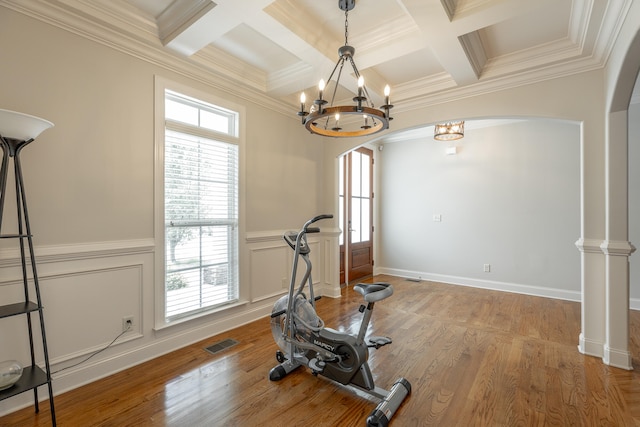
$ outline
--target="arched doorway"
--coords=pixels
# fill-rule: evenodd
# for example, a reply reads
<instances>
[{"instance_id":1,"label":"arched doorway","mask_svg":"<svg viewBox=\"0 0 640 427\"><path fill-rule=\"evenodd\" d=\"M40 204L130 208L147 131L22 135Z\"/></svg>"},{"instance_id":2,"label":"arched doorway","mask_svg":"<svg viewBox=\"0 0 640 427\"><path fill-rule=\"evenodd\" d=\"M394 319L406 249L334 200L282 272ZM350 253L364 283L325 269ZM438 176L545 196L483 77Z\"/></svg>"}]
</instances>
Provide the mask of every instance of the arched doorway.
<instances>
[{"instance_id":1,"label":"arched doorway","mask_svg":"<svg viewBox=\"0 0 640 427\"><path fill-rule=\"evenodd\" d=\"M635 198L629 196L629 191L633 189L634 183L629 182L630 170L639 167L631 162L629 155L635 152L629 149L633 141L630 137L630 107L633 91L640 68L640 36L637 25L638 19L633 19L631 11L626 21L634 24L637 28L629 29L633 36L629 38L630 42L619 53L618 57L613 56L610 75L614 75L608 85L610 89L606 120L607 127L606 138L606 236L601 248L606 258L605 338L603 359L606 364L626 369L633 369L632 356L629 350L629 319L630 297L629 257L636 250L630 241L630 221L629 215L635 208ZM634 12L640 16L640 11L637 7Z\"/></svg>"}]
</instances>

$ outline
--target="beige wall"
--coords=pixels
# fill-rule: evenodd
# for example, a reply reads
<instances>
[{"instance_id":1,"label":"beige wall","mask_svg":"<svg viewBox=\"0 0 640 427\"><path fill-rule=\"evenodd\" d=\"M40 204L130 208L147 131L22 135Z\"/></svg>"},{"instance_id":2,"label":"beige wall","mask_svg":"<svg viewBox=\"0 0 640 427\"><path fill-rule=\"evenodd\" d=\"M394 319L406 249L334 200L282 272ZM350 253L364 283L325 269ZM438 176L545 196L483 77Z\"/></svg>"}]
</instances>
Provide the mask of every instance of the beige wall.
<instances>
[{"instance_id":1,"label":"beige wall","mask_svg":"<svg viewBox=\"0 0 640 427\"><path fill-rule=\"evenodd\" d=\"M80 360L110 342L121 330L121 318L132 314L136 320L135 330L119 340L115 346L84 364L54 376L54 392L60 392L268 314L290 273L290 256L281 239L281 232L298 226L321 210L323 192L322 144L299 126L296 115L287 116L276 111L263 96L207 75L178 56L167 56L168 67L160 66L155 52L146 56L117 49L0 7L0 49L4 64L0 83L0 107L46 118L56 124L23 151L22 160L44 302L49 346L54 371ZM155 257L155 247L164 243L154 235L154 80L157 75L244 106L246 114L242 204L244 222L241 229L241 279L242 305L226 311L164 329L156 329L154 301L162 299L155 283L162 278ZM0 301L12 301L21 299L16 246L2 241L0 248ZM28 360L28 348L23 320L11 319L0 324L0 359ZM0 402L0 414L31 403L31 394L26 394ZM15 221L12 187L10 183L3 232L9 232ZM334 238L317 236L313 243L318 265L323 262L325 240ZM321 287L324 282L322 267L313 274Z\"/></svg>"}]
</instances>

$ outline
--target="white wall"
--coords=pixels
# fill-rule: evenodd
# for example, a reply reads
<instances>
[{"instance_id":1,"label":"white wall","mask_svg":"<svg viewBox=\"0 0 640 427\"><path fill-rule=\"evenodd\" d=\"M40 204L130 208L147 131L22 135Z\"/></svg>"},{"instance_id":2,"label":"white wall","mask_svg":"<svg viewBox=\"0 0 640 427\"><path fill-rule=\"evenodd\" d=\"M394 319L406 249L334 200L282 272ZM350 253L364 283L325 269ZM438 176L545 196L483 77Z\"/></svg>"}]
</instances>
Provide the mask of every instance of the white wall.
<instances>
[{"instance_id":1,"label":"white wall","mask_svg":"<svg viewBox=\"0 0 640 427\"><path fill-rule=\"evenodd\" d=\"M533 120L467 130L464 138L455 142L438 142L429 137L385 144L377 159L380 187L376 198L379 214L377 233L378 257L376 264L378 271L413 277L576 300L580 300L580 256L574 245L580 229L580 130L578 125L565 122L546 120ZM458 154L448 156L445 152L448 146L458 146ZM441 215L441 222L433 221L433 215ZM490 272L484 272L484 264L490 264Z\"/></svg>"},{"instance_id":2,"label":"white wall","mask_svg":"<svg viewBox=\"0 0 640 427\"><path fill-rule=\"evenodd\" d=\"M111 348L80 366L54 375L54 393L59 393L268 314L290 272L290 251L283 246L281 231L294 228L320 212L323 192L322 167L323 145L299 126L297 118L281 115L265 96L206 74L178 56L170 56L161 48L154 52L114 50L107 41L93 41L0 7L0 50L4 64L0 84L0 107L46 118L56 124L23 151L22 160L44 302L48 343L54 371L78 361L110 342L121 330L122 316L134 315L136 327ZM241 196L244 221L242 225L241 280L245 302L237 308L164 329L154 329L154 300L157 295L154 256L156 244L162 244L154 234L154 79L157 75L227 99L246 108L246 131L245 168L241 173L244 191ZM22 295L16 247L4 241L0 247L0 303L18 302ZM29 362L24 318L11 318L0 322L0 360L13 359ZM323 261L335 236L327 234L313 236L318 265L313 278L321 285L325 283ZM0 402L0 415L32 403L32 394L28 393ZM15 217L10 183L2 232L9 232Z\"/></svg>"},{"instance_id":3,"label":"white wall","mask_svg":"<svg viewBox=\"0 0 640 427\"><path fill-rule=\"evenodd\" d=\"M629 241L638 246L640 243L640 103L630 104L628 112L629 114L628 152L629 158L629 196ZM640 260L637 253L629 257L630 279L630 290L631 306L640 310Z\"/></svg>"}]
</instances>

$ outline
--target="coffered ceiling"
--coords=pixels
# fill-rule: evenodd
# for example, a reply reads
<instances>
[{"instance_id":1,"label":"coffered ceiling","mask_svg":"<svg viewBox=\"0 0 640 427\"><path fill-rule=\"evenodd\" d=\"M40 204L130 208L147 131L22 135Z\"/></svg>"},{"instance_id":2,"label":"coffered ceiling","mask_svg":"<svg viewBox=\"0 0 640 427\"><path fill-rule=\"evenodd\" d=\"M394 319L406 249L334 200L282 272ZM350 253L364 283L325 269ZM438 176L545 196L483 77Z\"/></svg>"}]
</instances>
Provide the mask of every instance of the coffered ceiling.
<instances>
[{"instance_id":1,"label":"coffered ceiling","mask_svg":"<svg viewBox=\"0 0 640 427\"><path fill-rule=\"evenodd\" d=\"M403 108L439 102L603 67L631 0L357 0L355 8L348 13L348 43L355 48L355 61L377 105L381 102L382 89L387 82L391 86L393 102ZM65 13L83 23L83 32L91 32L92 26L103 32L118 31L122 41L133 40L197 62L198 66L231 80L241 82L271 98L296 106L301 90L314 94L318 80L328 77L338 58L337 50L345 43L345 13L338 8L338 0L44 0L38 1L0 0L0 4L26 11L41 8L45 4L58 21ZM348 90L355 90L356 80L344 79ZM354 96L345 90L342 97Z\"/></svg>"},{"instance_id":2,"label":"coffered ceiling","mask_svg":"<svg viewBox=\"0 0 640 427\"><path fill-rule=\"evenodd\" d=\"M406 101L445 96L461 91L485 90L589 70L603 65L625 10L623 1L588 0L357 0L355 8L349 12L348 43L356 49L355 60L370 90L380 94L386 82L393 88L393 99ZM292 104L301 90L314 93L318 80L328 77L338 57L337 49L345 42L345 17L336 0L145 0L126 0L156 21L162 45L185 55L192 55L207 48L242 71L273 97L291 97ZM349 79L351 90L355 88L355 80Z\"/></svg>"}]
</instances>

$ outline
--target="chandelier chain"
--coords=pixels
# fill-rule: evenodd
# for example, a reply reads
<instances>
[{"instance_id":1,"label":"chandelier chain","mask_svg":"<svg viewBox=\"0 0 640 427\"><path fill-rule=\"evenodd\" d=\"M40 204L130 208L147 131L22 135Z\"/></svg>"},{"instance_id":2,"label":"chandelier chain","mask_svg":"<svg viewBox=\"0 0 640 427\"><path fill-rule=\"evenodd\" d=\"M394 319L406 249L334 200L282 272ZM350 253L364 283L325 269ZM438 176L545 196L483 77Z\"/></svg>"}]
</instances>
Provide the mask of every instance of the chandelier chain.
<instances>
[{"instance_id":1,"label":"chandelier chain","mask_svg":"<svg viewBox=\"0 0 640 427\"><path fill-rule=\"evenodd\" d=\"M345 46L349 45L348 44L348 10L345 10Z\"/></svg>"}]
</instances>

